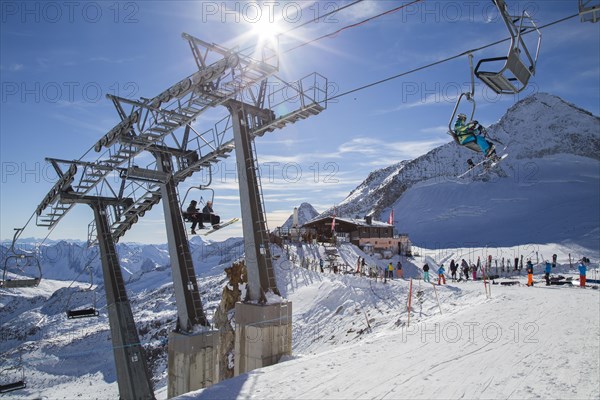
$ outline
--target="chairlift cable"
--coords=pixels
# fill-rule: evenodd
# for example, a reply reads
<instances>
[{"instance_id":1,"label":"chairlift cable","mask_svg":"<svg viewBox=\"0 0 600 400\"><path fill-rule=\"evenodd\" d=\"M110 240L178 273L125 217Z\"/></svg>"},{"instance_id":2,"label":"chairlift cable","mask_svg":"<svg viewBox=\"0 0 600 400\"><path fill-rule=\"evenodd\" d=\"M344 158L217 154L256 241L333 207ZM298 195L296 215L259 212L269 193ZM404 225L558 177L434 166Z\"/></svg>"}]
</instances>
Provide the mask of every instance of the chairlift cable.
<instances>
[{"instance_id":1,"label":"chairlift cable","mask_svg":"<svg viewBox=\"0 0 600 400\"><path fill-rule=\"evenodd\" d=\"M312 43L325 38L334 37L343 31L352 28L362 25L373 20L382 16L396 12L404 8L425 0L415 0L411 2L383 12L363 20L343 27L331 33L329 33L319 37L290 48L281 53L284 54L305 46Z\"/></svg>"},{"instance_id":2,"label":"chairlift cable","mask_svg":"<svg viewBox=\"0 0 600 400\"><path fill-rule=\"evenodd\" d=\"M319 20L327 17L364 1L365 0L356 0L356 1L335 9L329 12L322 15L317 16L310 20L306 21L299 25L293 27L283 32L277 33L277 39L281 36L287 35L291 32L302 27L307 25L311 23L317 22ZM257 46L255 45L251 45L240 51L244 52Z\"/></svg>"},{"instance_id":3,"label":"chairlift cable","mask_svg":"<svg viewBox=\"0 0 600 400\"><path fill-rule=\"evenodd\" d=\"M327 101L333 100L347 95L353 93L375 86L398 78L404 76L438 65L464 56L496 45L511 40L511 38L507 38L476 48L465 51L458 54L417 68L376 81L362 86L336 95L328 98ZM537 29L543 29L579 16L579 14L573 14L575 15L568 16L541 26ZM532 32L532 30L524 33L525 34Z\"/></svg>"},{"instance_id":4,"label":"chairlift cable","mask_svg":"<svg viewBox=\"0 0 600 400\"><path fill-rule=\"evenodd\" d=\"M483 46L464 51L453 56L419 67L349 90L325 99L328 101L340 98L359 91L399 78L461 57L472 53L477 52L504 42L511 40L511 38L506 38ZM290 52L305 45L327 37L331 37L336 35L344 30L360 25L379 17L396 11L407 6L424 0L416 0L412 2L389 10L359 22L341 28L334 32L309 41L287 50L284 53ZM280 35L288 33L309 23L315 22L334 13L362 2L364 0L358 0L354 2L313 19L280 34ZM554 21L539 27L539 30L558 24L579 16L578 13ZM57 225L55 224L51 229L39 245L43 244L48 238ZM35 215L35 210L22 229L25 229ZM80 160L92 150L93 146L80 157ZM532 32L532 30L524 33L525 34Z\"/></svg>"},{"instance_id":5,"label":"chairlift cable","mask_svg":"<svg viewBox=\"0 0 600 400\"><path fill-rule=\"evenodd\" d=\"M305 22L286 31L279 33L277 36L287 35L290 32L300 28L310 23L316 22L321 19L329 16L333 14L338 12L355 5L364 1L365 0L358 0L343 6L335 9L325 14L316 17L311 20Z\"/></svg>"},{"instance_id":6,"label":"chairlift cable","mask_svg":"<svg viewBox=\"0 0 600 400\"><path fill-rule=\"evenodd\" d=\"M89 259L78 275L74 278L68 287L69 288L74 284L84 271L88 270L88 267L91 272L90 264L91 265L99 256L99 252L98 252L90 259ZM93 286L93 281L92 284Z\"/></svg>"}]
</instances>

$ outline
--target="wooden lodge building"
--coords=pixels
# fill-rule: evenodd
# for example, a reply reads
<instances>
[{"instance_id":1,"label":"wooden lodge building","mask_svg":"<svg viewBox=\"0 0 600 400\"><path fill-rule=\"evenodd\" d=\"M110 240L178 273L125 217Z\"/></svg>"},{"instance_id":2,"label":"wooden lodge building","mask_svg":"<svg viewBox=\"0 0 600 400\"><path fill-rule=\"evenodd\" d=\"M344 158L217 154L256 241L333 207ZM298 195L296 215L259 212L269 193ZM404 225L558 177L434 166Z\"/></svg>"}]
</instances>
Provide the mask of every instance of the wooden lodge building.
<instances>
[{"instance_id":1,"label":"wooden lodge building","mask_svg":"<svg viewBox=\"0 0 600 400\"><path fill-rule=\"evenodd\" d=\"M331 242L334 234L337 240L344 240L350 242L364 250L367 254L390 252L393 254L411 255L411 248L409 239L407 234L394 235L394 226L384 222L374 221L369 215L363 219L356 219L339 217L335 217L335 230L332 230L333 216L328 216L315 219L308 222L302 226L306 236L317 239L322 242Z\"/></svg>"}]
</instances>

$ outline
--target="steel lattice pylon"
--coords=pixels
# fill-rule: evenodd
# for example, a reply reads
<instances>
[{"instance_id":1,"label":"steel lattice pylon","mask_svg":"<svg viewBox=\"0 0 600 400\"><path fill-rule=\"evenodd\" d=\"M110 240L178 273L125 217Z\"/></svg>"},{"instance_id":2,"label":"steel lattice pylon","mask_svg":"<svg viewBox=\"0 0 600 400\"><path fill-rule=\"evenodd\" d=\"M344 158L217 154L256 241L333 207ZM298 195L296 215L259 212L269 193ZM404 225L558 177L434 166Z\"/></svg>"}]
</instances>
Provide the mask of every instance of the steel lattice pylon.
<instances>
[{"instance_id":1,"label":"steel lattice pylon","mask_svg":"<svg viewBox=\"0 0 600 400\"><path fill-rule=\"evenodd\" d=\"M246 142L251 144L254 138L319 113L327 107L327 80L316 72L296 82L287 82L275 76L278 71L278 58L276 49L263 48L258 59L202 41L187 34L183 34L193 53L198 70L153 98L133 100L111 95L107 96L113 103L121 120L94 144L93 149L76 160L48 158L58 174L58 180L36 209L36 225L52 228L79 202L92 205L95 217L88 230L88 244L100 244L105 282L114 283L110 275L120 268L114 254L114 244L149 210L163 199L178 312L177 331L192 332L196 327L208 325L202 306L176 192L176 186L198 172L228 157L237 144L234 133L236 124L243 122ZM128 301L121 302L107 298L109 304L119 305L120 312L109 312L112 333L133 337L137 335ZM231 111L235 103L237 112L231 112L212 128L199 131L194 122L208 110L223 105ZM259 180L252 184L256 189L252 201L260 212L261 232L259 248L268 248L266 221ZM256 266L259 275L268 277L252 286L261 288L253 292L277 291L272 269L269 263ZM119 387L141 386L140 393L146 390L144 380L118 373ZM114 354L119 370L127 371L135 367L133 357ZM118 292L126 297L125 286L117 282ZM154 162L143 161L146 154L153 154ZM256 154L251 152L251 164L255 166ZM251 221L253 217L243 213L242 218ZM131 317L122 318L123 312Z\"/></svg>"}]
</instances>

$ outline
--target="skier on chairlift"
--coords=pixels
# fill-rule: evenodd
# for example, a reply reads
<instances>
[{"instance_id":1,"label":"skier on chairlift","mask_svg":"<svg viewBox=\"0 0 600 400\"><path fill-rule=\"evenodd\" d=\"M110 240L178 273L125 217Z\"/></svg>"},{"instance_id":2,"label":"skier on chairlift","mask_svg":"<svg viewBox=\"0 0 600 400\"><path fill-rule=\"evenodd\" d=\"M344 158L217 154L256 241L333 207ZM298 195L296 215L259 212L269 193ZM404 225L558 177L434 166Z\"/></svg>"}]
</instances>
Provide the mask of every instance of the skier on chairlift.
<instances>
[{"instance_id":1,"label":"skier on chairlift","mask_svg":"<svg viewBox=\"0 0 600 400\"><path fill-rule=\"evenodd\" d=\"M457 119L454 125L454 133L459 143L460 144L468 147L476 151L477 149L467 144L472 143L476 144L487 159L494 161L498 160L496 153L494 144L486 139L483 135L483 127L476 121L465 122L467 117L463 112L457 115Z\"/></svg>"},{"instance_id":2,"label":"skier on chairlift","mask_svg":"<svg viewBox=\"0 0 600 400\"><path fill-rule=\"evenodd\" d=\"M212 206L213 205L212 201L207 201L202 211L204 220L206 222L210 222L214 229L218 229L219 228L220 220L220 216L214 213Z\"/></svg>"},{"instance_id":3,"label":"skier on chairlift","mask_svg":"<svg viewBox=\"0 0 600 400\"><path fill-rule=\"evenodd\" d=\"M202 212L201 214L197 206L197 200L192 200L186 210L189 219L192 223L191 230L191 234L196 234L196 226L199 225L199 229L204 229Z\"/></svg>"}]
</instances>

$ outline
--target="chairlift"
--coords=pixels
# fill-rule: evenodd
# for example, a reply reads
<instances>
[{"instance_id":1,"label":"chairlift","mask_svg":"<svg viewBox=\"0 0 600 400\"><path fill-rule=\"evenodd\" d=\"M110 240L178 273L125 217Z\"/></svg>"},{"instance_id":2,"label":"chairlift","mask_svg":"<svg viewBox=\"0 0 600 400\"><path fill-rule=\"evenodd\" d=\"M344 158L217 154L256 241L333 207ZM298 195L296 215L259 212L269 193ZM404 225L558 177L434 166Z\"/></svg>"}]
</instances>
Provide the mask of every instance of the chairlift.
<instances>
[{"instance_id":1,"label":"chairlift","mask_svg":"<svg viewBox=\"0 0 600 400\"><path fill-rule=\"evenodd\" d=\"M100 316L96 306L96 292L93 288L93 275L91 267L88 264L84 270L89 270L90 282L89 287L81 289L81 288L71 293L67 301L66 310L67 318L70 319L93 317ZM88 307L79 306L75 303L84 303L78 299L84 296L91 292L91 307L87 306L89 303L84 304ZM75 283L75 279L69 286L69 288Z\"/></svg>"},{"instance_id":2,"label":"chairlift","mask_svg":"<svg viewBox=\"0 0 600 400\"><path fill-rule=\"evenodd\" d=\"M458 137L455 132L453 125L459 110L461 104L465 101L470 104L471 111L470 114L469 121L473 121L473 118L475 113L476 105L474 97L469 94L471 93L461 93L459 96L448 125L449 130L448 131L458 145L464 146L472 150L479 152L479 146L473 142L465 144L461 144Z\"/></svg>"},{"instance_id":3,"label":"chairlift","mask_svg":"<svg viewBox=\"0 0 600 400\"><path fill-rule=\"evenodd\" d=\"M203 196L199 196L201 197L197 201L199 205L206 205L207 201L213 203L214 199L214 190L204 185L197 186L191 186L186 192L181 204L181 209L182 215L185 221L189 222L193 222L191 219L191 214L187 212L187 205L186 200L191 190L192 191L199 191L203 192L204 191L209 192L209 196L205 200Z\"/></svg>"},{"instance_id":4,"label":"chairlift","mask_svg":"<svg viewBox=\"0 0 600 400\"><path fill-rule=\"evenodd\" d=\"M15 228L15 234L10 248L5 257L2 280L0 282L0 287L9 288L34 287L38 286L41 280L42 274L41 267L38 258L32 254L20 253L15 250L15 243L24 228Z\"/></svg>"},{"instance_id":5,"label":"chairlift","mask_svg":"<svg viewBox=\"0 0 600 400\"><path fill-rule=\"evenodd\" d=\"M202 195L198 201L197 199L199 205L206 205L207 202L214 203L214 189L209 187L212 181L212 170L209 165L209 182L204 185L195 186L191 186L186 192L181 203L181 211L184 221L189 222L194 222L191 217L191 213L187 212L187 205L186 201L191 191L209 192L209 196L205 199ZM203 222L207 222L213 224L210 218L203 217Z\"/></svg>"},{"instance_id":6,"label":"chairlift","mask_svg":"<svg viewBox=\"0 0 600 400\"><path fill-rule=\"evenodd\" d=\"M475 69L475 75L485 84L497 94L515 94L520 92L525 89L529 80L535 73L535 69L539 53L541 42L541 33L530 15L524 10L520 16L511 16L504 0L493 0L511 36L511 43L507 56L481 59L478 63ZM537 46L533 56L524 41L523 35L535 30L538 33ZM493 64L498 65L503 62L503 67L495 71L487 71L481 70L481 67Z\"/></svg>"},{"instance_id":7,"label":"chairlift","mask_svg":"<svg viewBox=\"0 0 600 400\"><path fill-rule=\"evenodd\" d=\"M26 388L25 371L22 362L21 354L19 354L19 360L18 364L10 366L0 369L0 393L6 393Z\"/></svg>"},{"instance_id":8,"label":"chairlift","mask_svg":"<svg viewBox=\"0 0 600 400\"><path fill-rule=\"evenodd\" d=\"M464 92L459 95L448 124L448 134L452 136L456 143L460 145L468 148L476 152L480 152L480 149L476 142L471 142L463 144L460 141L454 129L454 122L460 110L465 108L462 106L467 102L469 113L464 113L469 117L469 121L473 121L474 119L476 108L476 104L474 96L474 75L472 58L473 60L473 54L468 54L469 60L471 80L471 87L469 92ZM484 135L487 133L483 130Z\"/></svg>"},{"instance_id":9,"label":"chairlift","mask_svg":"<svg viewBox=\"0 0 600 400\"><path fill-rule=\"evenodd\" d=\"M600 2L597 0L579 0L579 14L582 22L598 22L600 19Z\"/></svg>"}]
</instances>

